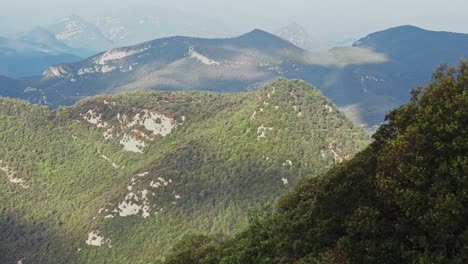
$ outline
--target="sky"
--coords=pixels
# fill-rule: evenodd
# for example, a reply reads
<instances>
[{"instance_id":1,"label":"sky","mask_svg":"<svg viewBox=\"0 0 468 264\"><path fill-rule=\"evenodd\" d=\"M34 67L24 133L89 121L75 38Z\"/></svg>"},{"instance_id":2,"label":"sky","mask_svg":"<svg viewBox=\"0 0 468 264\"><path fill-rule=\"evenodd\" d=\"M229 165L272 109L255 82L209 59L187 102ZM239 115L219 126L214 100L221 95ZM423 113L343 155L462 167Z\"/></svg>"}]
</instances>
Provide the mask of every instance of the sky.
<instances>
[{"instance_id":1,"label":"sky","mask_svg":"<svg viewBox=\"0 0 468 264\"><path fill-rule=\"evenodd\" d=\"M248 31L254 28L260 28L271 31L290 23L295 22L304 26L311 35L317 38L337 41L349 38L359 38L373 32L400 25L410 24L432 30L441 30L468 33L468 17L466 13L468 6L468 0L319 0L231 0L227 1L223 0L0 0L0 37L4 32L14 29L5 21L16 21L16 26L25 28L35 25L46 25L71 14L75 14L90 19L97 16L104 15L114 9L121 8L135 4L147 4L156 5L167 8L176 8L186 12L216 19L228 25L237 32Z\"/></svg>"}]
</instances>

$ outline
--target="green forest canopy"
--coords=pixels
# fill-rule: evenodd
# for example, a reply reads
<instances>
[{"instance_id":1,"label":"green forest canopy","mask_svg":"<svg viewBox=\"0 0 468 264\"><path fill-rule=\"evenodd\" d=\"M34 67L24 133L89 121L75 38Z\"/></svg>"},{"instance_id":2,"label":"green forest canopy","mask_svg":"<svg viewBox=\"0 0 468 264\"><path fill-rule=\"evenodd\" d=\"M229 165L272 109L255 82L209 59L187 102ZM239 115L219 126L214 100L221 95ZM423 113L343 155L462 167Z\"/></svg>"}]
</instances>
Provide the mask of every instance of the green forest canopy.
<instances>
[{"instance_id":1,"label":"green forest canopy","mask_svg":"<svg viewBox=\"0 0 468 264\"><path fill-rule=\"evenodd\" d=\"M211 236L200 234L189 235L175 245L165 263L468 263L468 192L468 62L464 61L458 68L444 66L435 71L432 82L425 87L414 90L411 102L391 112L387 117L388 123L382 126L374 136L374 142L351 160L335 167L321 176L304 178L292 191L281 198L274 208L267 208L250 214L250 224L243 232L233 237L221 235Z\"/></svg>"}]
</instances>

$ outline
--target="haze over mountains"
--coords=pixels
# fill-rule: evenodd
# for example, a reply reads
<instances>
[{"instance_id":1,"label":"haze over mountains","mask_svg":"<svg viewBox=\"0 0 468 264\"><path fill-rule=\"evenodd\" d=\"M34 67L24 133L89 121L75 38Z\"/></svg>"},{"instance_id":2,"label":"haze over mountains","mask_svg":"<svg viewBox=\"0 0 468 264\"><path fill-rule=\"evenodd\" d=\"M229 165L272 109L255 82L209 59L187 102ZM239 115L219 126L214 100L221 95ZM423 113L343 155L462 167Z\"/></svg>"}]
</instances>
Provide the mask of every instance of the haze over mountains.
<instances>
[{"instance_id":1,"label":"haze over mountains","mask_svg":"<svg viewBox=\"0 0 468 264\"><path fill-rule=\"evenodd\" d=\"M104 36L100 29L90 23L75 15L72 15L56 22L47 28L60 40L69 46L75 49L80 50L84 57L90 56L96 53L110 48L113 46L113 42Z\"/></svg>"},{"instance_id":2,"label":"haze over mountains","mask_svg":"<svg viewBox=\"0 0 468 264\"><path fill-rule=\"evenodd\" d=\"M105 36L113 41L115 47L119 47L137 44L146 41L163 37L178 36L202 37L206 38L234 36L235 32L222 22L222 21L193 13L185 12L178 9L170 8L165 8L148 5L133 5L129 7L110 11L105 14L92 19L92 20Z\"/></svg>"},{"instance_id":3,"label":"haze over mountains","mask_svg":"<svg viewBox=\"0 0 468 264\"><path fill-rule=\"evenodd\" d=\"M80 60L79 53L59 40L52 34L46 30L38 27L13 38L0 37L0 75L6 75L12 77L22 77L41 74L45 69L51 65L60 63L71 62Z\"/></svg>"},{"instance_id":4,"label":"haze over mountains","mask_svg":"<svg viewBox=\"0 0 468 264\"><path fill-rule=\"evenodd\" d=\"M0 264L98 263L217 264L271 263L322 264L468 263L468 121L468 34L427 30L410 24L423 25L428 28L466 31L468 1L357 1L181 0L152 0L40 0L13 0L0 4L0 207Z\"/></svg>"},{"instance_id":5,"label":"haze over mountains","mask_svg":"<svg viewBox=\"0 0 468 264\"><path fill-rule=\"evenodd\" d=\"M354 43L352 47L338 47L325 52L309 52L267 32L258 30L233 38L221 39L207 39L188 37L172 37L155 40L128 47L113 49L76 63L57 65L49 68L39 77L26 78L20 81L27 92L18 97L34 102L44 102L44 97L50 106L69 105L84 97L98 94L147 89L170 90L202 90L226 92L234 92L254 90L278 77L285 77L305 80L317 86L355 121L370 128L379 125L389 110L408 100L408 91L427 82L430 78L432 69L443 63L455 64L462 59L468 57L468 35L455 33L430 31L411 26L403 26L371 34ZM2 95L10 96L7 87ZM10 93L18 94L18 90Z\"/></svg>"},{"instance_id":6,"label":"haze over mountains","mask_svg":"<svg viewBox=\"0 0 468 264\"><path fill-rule=\"evenodd\" d=\"M306 29L300 25L296 23L292 23L281 28L274 32L274 34L292 43L297 46L306 50L313 51L320 51L325 50L327 46L321 41L317 38L312 37L310 33Z\"/></svg>"}]
</instances>

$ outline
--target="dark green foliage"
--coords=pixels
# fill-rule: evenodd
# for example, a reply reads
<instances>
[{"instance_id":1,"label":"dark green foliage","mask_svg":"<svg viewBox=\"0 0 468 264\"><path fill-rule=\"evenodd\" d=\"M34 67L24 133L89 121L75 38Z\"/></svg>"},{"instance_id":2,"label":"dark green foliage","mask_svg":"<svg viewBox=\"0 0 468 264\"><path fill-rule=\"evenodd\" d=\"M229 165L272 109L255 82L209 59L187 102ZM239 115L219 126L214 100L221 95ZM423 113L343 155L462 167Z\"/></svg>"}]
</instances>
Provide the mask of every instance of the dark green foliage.
<instances>
[{"instance_id":1,"label":"dark green foliage","mask_svg":"<svg viewBox=\"0 0 468 264\"><path fill-rule=\"evenodd\" d=\"M173 264L194 264L199 262L208 263L217 263L218 258L213 254L216 250L215 238L214 239L205 235L198 234L200 235L187 235L182 238L180 242L174 245L174 249L171 255L166 258L166 263Z\"/></svg>"},{"instance_id":2,"label":"dark green foliage","mask_svg":"<svg viewBox=\"0 0 468 264\"><path fill-rule=\"evenodd\" d=\"M256 218L262 221L252 221L246 231L218 245L218 256L229 263L468 263L468 238L467 221L468 215L468 62L463 62L459 68L442 67L435 72L433 80L426 88L414 90L412 101L389 114L387 124L381 127L374 137L375 141L366 149L344 164L335 167L327 173L317 177L303 178L293 191L283 196L278 202L271 216Z\"/></svg>"},{"instance_id":3,"label":"dark green foliage","mask_svg":"<svg viewBox=\"0 0 468 264\"><path fill-rule=\"evenodd\" d=\"M182 257L189 263L196 257L212 264L222 260L214 249L231 241L230 236L238 234L249 222L248 209L270 204L287 191L303 176L323 173L338 161L333 152L343 159L350 158L370 142L369 137L349 120L326 98L317 90L304 82L280 79L256 92L240 94L223 94L199 92L141 92L97 97L84 100L69 108L65 107L54 110L16 100L0 98L0 160L30 184L29 190L9 181L0 169L0 252L8 252L0 257L0 262L11 263L23 256L32 263L151 263L160 261L176 242L190 233L206 233L210 240L202 236L188 237L173 255ZM124 133L136 133L120 123L116 115L132 117L144 110L152 110L174 118L178 125L165 137L158 135L139 153L125 151L119 142ZM237 248L235 261L240 259L256 263L271 255L269 243L251 246L271 236L265 223L269 218L252 216L249 221L263 227L264 232L258 234L242 233L249 246ZM141 214L123 217L106 218L129 193L128 187L133 178L137 179L131 192L139 194L147 189L151 215L144 219ZM112 243L97 247L85 245L89 231L98 230ZM81 117L90 110L99 114L108 125L103 128L87 122ZM149 186L159 178L172 179L170 184L155 189ZM113 138L106 140L102 134L112 127ZM201 248L191 257L185 248ZM131 129L147 132L141 124ZM260 138L262 127L272 127ZM251 257L253 250L268 252ZM289 184L283 184L282 178L287 178ZM146 171L145 177L135 176ZM113 162L104 160L103 154ZM216 235L223 232L228 237ZM227 246L225 256L231 251ZM141 200L134 202L141 206Z\"/></svg>"},{"instance_id":4,"label":"dark green foliage","mask_svg":"<svg viewBox=\"0 0 468 264\"><path fill-rule=\"evenodd\" d=\"M399 224L394 226L396 234L406 235L401 240L404 246L404 256L410 259L432 259L436 262L450 259L459 262L467 261L466 248L466 229L468 193L468 185L468 63L463 63L458 70L453 68L440 68L434 75L434 80L424 91L418 90L414 92L411 104L391 113L389 117L392 122L381 130L390 135L387 140L392 144L386 144L382 150L378 161L377 186L386 203L386 207L394 213L393 220Z\"/></svg>"}]
</instances>

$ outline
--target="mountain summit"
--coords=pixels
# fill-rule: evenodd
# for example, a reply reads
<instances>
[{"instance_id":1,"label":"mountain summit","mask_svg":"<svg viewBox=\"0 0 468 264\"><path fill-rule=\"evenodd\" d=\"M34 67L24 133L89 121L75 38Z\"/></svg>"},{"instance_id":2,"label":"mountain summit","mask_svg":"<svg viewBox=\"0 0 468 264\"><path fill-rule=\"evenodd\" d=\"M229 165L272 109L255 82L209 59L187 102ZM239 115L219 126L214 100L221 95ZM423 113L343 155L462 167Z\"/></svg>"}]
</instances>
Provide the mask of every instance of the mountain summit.
<instances>
[{"instance_id":1,"label":"mountain summit","mask_svg":"<svg viewBox=\"0 0 468 264\"><path fill-rule=\"evenodd\" d=\"M83 97L104 93L114 93L125 90L162 89L167 90L186 90L199 89L216 91L231 92L256 89L265 83L279 77L283 71L291 71L295 66L295 61L299 58L304 57L305 51L278 37L261 30L255 30L236 38L220 39L206 39L186 37L174 37L159 39L127 47L112 49L76 63L58 65L51 67L44 72L40 79L32 79L28 85L42 90L47 94L49 105L56 106L63 104L70 104Z\"/></svg>"},{"instance_id":2,"label":"mountain summit","mask_svg":"<svg viewBox=\"0 0 468 264\"><path fill-rule=\"evenodd\" d=\"M76 15L72 15L56 22L48 27L49 30L54 33L57 38L75 49L80 50L84 56L93 54L107 49L111 47L112 41L106 38L96 26L88 22Z\"/></svg>"},{"instance_id":3,"label":"mountain summit","mask_svg":"<svg viewBox=\"0 0 468 264\"><path fill-rule=\"evenodd\" d=\"M314 38L309 34L305 28L300 25L296 23L292 23L277 30L274 34L292 43L297 46L310 51L318 51L323 49L324 45L318 39Z\"/></svg>"}]
</instances>

